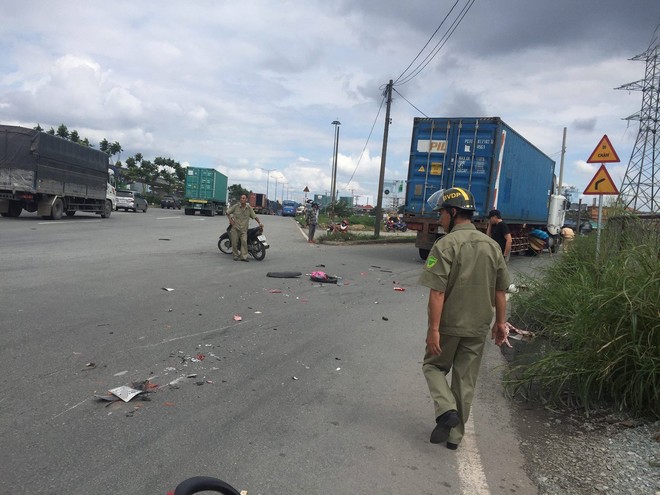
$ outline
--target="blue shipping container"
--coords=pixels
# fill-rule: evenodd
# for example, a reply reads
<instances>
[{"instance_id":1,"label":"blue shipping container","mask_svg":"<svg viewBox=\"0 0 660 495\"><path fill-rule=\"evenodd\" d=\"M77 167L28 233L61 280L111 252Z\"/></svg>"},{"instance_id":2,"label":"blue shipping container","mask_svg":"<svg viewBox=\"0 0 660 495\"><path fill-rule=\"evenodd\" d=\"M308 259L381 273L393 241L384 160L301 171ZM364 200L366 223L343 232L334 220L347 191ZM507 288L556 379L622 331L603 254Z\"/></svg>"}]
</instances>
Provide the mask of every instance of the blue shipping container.
<instances>
[{"instance_id":1,"label":"blue shipping container","mask_svg":"<svg viewBox=\"0 0 660 495\"><path fill-rule=\"evenodd\" d=\"M487 118L415 118L413 127L406 196L406 213L418 216L437 216L426 203L429 196L438 190L453 187L469 189L475 197L478 216L484 217L493 208L499 209L507 223L514 224L522 223L543 224L547 221L550 195L553 190L555 162L497 117Z\"/></svg>"}]
</instances>

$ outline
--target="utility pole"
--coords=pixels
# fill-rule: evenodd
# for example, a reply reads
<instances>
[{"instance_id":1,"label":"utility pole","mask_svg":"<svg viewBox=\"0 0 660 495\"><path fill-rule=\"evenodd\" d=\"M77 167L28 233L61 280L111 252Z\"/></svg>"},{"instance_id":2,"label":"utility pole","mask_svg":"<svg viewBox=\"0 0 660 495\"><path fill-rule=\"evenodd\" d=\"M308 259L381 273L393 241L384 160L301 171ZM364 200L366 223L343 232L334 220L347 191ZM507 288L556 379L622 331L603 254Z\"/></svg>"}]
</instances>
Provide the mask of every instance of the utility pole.
<instances>
[{"instance_id":1,"label":"utility pole","mask_svg":"<svg viewBox=\"0 0 660 495\"><path fill-rule=\"evenodd\" d=\"M644 61L646 65L645 76L642 80L624 85L615 89L637 90L642 92L642 106L640 111L624 120L639 120L639 129L636 141L620 190L619 200L624 206L637 212L655 214L660 213L660 63L660 34L656 34L655 38L645 52L632 58L635 61Z\"/></svg>"},{"instance_id":2,"label":"utility pole","mask_svg":"<svg viewBox=\"0 0 660 495\"><path fill-rule=\"evenodd\" d=\"M390 120L390 111L391 107L393 82L391 79L385 89L387 99L383 142L381 160L381 165L379 178L377 204L375 213L376 215L374 227L374 235L377 239L380 235L380 225L382 217L382 199L383 193L386 158L388 135Z\"/></svg>"},{"instance_id":3,"label":"utility pole","mask_svg":"<svg viewBox=\"0 0 660 495\"><path fill-rule=\"evenodd\" d=\"M333 154L332 178L331 183L331 216L334 221L335 202L336 186L337 164L338 149L339 135L339 127L341 124L338 120L334 120L331 124L335 126L335 136Z\"/></svg>"}]
</instances>

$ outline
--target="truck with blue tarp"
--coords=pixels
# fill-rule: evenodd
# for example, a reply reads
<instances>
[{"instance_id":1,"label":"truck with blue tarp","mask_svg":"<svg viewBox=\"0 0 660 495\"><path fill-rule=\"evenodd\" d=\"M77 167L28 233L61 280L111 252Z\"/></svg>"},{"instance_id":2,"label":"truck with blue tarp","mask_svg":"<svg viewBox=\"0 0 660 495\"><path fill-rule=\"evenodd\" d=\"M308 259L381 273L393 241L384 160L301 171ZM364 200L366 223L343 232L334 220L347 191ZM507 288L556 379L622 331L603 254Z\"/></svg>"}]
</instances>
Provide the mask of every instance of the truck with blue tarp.
<instances>
[{"instance_id":1,"label":"truck with blue tarp","mask_svg":"<svg viewBox=\"0 0 660 495\"><path fill-rule=\"evenodd\" d=\"M185 193L185 202L184 211L185 215L193 215L198 212L202 215L208 216L223 215L227 205L228 191L227 187L228 183L228 177L215 169L196 167L188 167L186 170Z\"/></svg>"},{"instance_id":2,"label":"truck with blue tarp","mask_svg":"<svg viewBox=\"0 0 660 495\"><path fill-rule=\"evenodd\" d=\"M519 253L529 249L528 233L537 227L547 231L555 247L559 244L566 206L566 198L560 195L555 175L555 162L505 123L499 117L469 118L442 118L415 118L413 125L403 220L410 230L417 231L415 246L419 249L420 257L425 258L436 240L444 234L437 214L427 202L432 193L458 186L470 190L475 197L476 207L474 222L480 230L486 231L488 211L498 209L510 229L513 239L512 252Z\"/></svg>"},{"instance_id":3,"label":"truck with blue tarp","mask_svg":"<svg viewBox=\"0 0 660 495\"><path fill-rule=\"evenodd\" d=\"M98 213L103 218L108 218L116 206L116 192L114 184L114 173L110 167L110 157L106 153L39 130L0 124L0 214L4 217L19 217L23 210L36 213L46 219L59 220L63 215L72 216L77 212Z\"/></svg>"}]
</instances>

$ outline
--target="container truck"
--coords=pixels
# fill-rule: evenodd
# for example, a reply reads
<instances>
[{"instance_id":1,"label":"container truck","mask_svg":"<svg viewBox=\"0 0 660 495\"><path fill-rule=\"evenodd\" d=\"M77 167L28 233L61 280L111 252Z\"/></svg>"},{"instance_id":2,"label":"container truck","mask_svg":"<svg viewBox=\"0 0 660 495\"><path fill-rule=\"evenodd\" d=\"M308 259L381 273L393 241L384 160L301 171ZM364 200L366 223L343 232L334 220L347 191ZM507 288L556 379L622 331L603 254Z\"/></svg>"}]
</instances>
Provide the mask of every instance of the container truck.
<instances>
[{"instance_id":1,"label":"container truck","mask_svg":"<svg viewBox=\"0 0 660 495\"><path fill-rule=\"evenodd\" d=\"M498 209L510 229L513 240L512 253L524 252L529 248L528 233L536 227L549 232L553 251L558 245L567 205L566 198L560 195L555 176L555 162L497 117L479 118L443 118L415 118L413 125L405 203L403 218L409 229L417 231L415 246L419 249L420 256L425 259L436 240L444 234L438 215L426 201L436 191L453 187L469 189L475 197L476 207L474 222L478 229L486 232L488 211Z\"/></svg>"},{"instance_id":2,"label":"container truck","mask_svg":"<svg viewBox=\"0 0 660 495\"><path fill-rule=\"evenodd\" d=\"M185 215L193 215L198 212L202 215L210 216L223 215L227 204L228 186L228 178L223 174L213 169L194 167L188 167L186 171L185 196L185 204L184 209Z\"/></svg>"},{"instance_id":3,"label":"container truck","mask_svg":"<svg viewBox=\"0 0 660 495\"><path fill-rule=\"evenodd\" d=\"M265 194L259 193L250 192L248 202L257 214L266 213L268 208L268 200Z\"/></svg>"},{"instance_id":4,"label":"container truck","mask_svg":"<svg viewBox=\"0 0 660 495\"><path fill-rule=\"evenodd\" d=\"M110 168L110 157L105 153L41 131L17 126L0 125L0 214L4 217L19 217L23 210L36 212L45 219L59 220L64 214L72 216L79 211L99 214L106 219L116 207L114 173Z\"/></svg>"}]
</instances>

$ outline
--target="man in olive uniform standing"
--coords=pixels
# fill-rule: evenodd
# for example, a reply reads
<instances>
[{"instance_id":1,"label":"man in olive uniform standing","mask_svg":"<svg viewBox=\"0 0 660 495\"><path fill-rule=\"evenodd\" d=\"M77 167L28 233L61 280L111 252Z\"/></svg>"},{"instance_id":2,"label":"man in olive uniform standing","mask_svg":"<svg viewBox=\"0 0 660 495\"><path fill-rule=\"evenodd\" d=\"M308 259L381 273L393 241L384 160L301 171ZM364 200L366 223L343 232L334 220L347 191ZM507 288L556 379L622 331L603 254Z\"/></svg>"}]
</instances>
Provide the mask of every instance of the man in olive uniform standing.
<instances>
[{"instance_id":1,"label":"man in olive uniform standing","mask_svg":"<svg viewBox=\"0 0 660 495\"><path fill-rule=\"evenodd\" d=\"M431 443L446 443L447 448L455 450L463 438L470 411L487 332L493 321L493 308L495 308L495 319L491 335L497 346L508 342L508 330L506 324L506 290L511 283L500 246L488 236L477 230L471 221L475 209L474 198L469 191L459 188L445 190L434 209L440 212L440 222L446 234L434 243L419 282L430 289L428 305L428 323L423 370L435 408L436 424L430 438ZM447 382L446 375L452 370L451 386Z\"/></svg>"},{"instance_id":2,"label":"man in olive uniform standing","mask_svg":"<svg viewBox=\"0 0 660 495\"><path fill-rule=\"evenodd\" d=\"M249 262L247 258L248 253L247 244L247 234L250 219L255 219L263 230L263 225L252 208L247 202L247 196L244 194L240 196L240 201L229 208L226 213L232 228L230 232L234 261L239 260L239 255L237 247L240 235L240 244L241 248L240 257L240 261Z\"/></svg>"}]
</instances>

